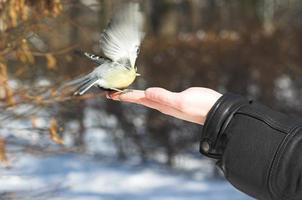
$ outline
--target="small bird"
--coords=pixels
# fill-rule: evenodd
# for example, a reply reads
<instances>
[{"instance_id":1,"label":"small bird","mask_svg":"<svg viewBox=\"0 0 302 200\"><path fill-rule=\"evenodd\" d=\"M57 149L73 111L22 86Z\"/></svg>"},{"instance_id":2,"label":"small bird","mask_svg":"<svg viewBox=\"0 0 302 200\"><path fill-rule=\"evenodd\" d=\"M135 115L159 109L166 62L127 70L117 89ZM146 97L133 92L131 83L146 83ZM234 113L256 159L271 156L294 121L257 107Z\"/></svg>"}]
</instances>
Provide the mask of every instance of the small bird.
<instances>
[{"instance_id":1,"label":"small bird","mask_svg":"<svg viewBox=\"0 0 302 200\"><path fill-rule=\"evenodd\" d=\"M99 65L89 74L68 82L63 86L77 86L77 89L74 93L74 95L82 95L89 90L92 86L96 86L102 89L109 90L118 91L120 92L127 88L135 80L136 76L139 76L135 63L139 52L139 48L145 34L143 30L143 16L139 9L139 4L133 2L125 5L117 12L113 16L106 28L101 35L100 44L105 57L102 57L85 52L84 53L85 56Z\"/></svg>"}]
</instances>

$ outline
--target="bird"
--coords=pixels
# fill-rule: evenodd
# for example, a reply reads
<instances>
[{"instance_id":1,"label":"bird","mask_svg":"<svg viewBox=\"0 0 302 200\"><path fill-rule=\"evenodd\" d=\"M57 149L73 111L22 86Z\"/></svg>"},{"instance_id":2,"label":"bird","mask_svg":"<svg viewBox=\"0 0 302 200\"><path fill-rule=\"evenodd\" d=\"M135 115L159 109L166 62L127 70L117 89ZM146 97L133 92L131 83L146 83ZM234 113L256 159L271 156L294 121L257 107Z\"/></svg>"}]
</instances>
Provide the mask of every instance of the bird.
<instances>
[{"instance_id":1,"label":"bird","mask_svg":"<svg viewBox=\"0 0 302 200\"><path fill-rule=\"evenodd\" d=\"M137 76L141 76L137 72L136 61L139 51L141 43L145 35L143 28L144 18L138 3L130 2L130 3L123 5L118 11L114 13L111 19L101 35L100 41L100 46L102 51L105 56L103 57L92 54L87 52L83 52L83 55L97 64L98 66L88 74L67 82L64 86L77 86L77 88L73 94L74 95L82 95L88 91L91 87L95 86L101 89L121 92L134 82Z\"/></svg>"}]
</instances>

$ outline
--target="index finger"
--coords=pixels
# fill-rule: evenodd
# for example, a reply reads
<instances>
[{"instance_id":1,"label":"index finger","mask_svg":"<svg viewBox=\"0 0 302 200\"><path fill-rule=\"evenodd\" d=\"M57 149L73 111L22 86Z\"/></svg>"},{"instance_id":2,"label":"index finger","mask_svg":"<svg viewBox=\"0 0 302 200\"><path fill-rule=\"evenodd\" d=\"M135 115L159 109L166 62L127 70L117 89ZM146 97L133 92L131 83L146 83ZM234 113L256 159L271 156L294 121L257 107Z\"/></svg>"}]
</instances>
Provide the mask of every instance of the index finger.
<instances>
[{"instance_id":1,"label":"index finger","mask_svg":"<svg viewBox=\"0 0 302 200\"><path fill-rule=\"evenodd\" d=\"M132 91L120 92L109 93L106 98L110 98L110 99L122 101L136 103L140 101L141 99L145 98L145 92L142 90L130 90Z\"/></svg>"}]
</instances>

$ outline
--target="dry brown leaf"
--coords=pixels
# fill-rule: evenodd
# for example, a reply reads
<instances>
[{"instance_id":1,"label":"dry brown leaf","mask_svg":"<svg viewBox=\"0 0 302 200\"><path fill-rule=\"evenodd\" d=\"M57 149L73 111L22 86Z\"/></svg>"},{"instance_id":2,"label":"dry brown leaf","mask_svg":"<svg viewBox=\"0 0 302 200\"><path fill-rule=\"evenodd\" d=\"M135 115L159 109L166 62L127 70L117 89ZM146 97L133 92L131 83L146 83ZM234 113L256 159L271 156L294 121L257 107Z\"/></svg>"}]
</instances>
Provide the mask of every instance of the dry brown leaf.
<instances>
[{"instance_id":1,"label":"dry brown leaf","mask_svg":"<svg viewBox=\"0 0 302 200\"><path fill-rule=\"evenodd\" d=\"M52 11L52 15L55 17L59 15L61 12L63 8L63 7L60 0L54 0L53 3Z\"/></svg>"},{"instance_id":2,"label":"dry brown leaf","mask_svg":"<svg viewBox=\"0 0 302 200\"><path fill-rule=\"evenodd\" d=\"M8 165L8 158L6 150L6 143L4 138L0 138L0 161L1 163L6 165L7 163Z\"/></svg>"},{"instance_id":3,"label":"dry brown leaf","mask_svg":"<svg viewBox=\"0 0 302 200\"><path fill-rule=\"evenodd\" d=\"M32 54L32 52L31 52L27 42L24 38L22 41L22 50L23 50L26 57L26 61L27 61L32 64L33 64L35 60L34 61L34 56Z\"/></svg>"},{"instance_id":4,"label":"dry brown leaf","mask_svg":"<svg viewBox=\"0 0 302 200\"><path fill-rule=\"evenodd\" d=\"M15 102L13 90L6 84L5 85L5 93L6 101L7 105L12 106L14 106L16 102Z\"/></svg>"},{"instance_id":5,"label":"dry brown leaf","mask_svg":"<svg viewBox=\"0 0 302 200\"><path fill-rule=\"evenodd\" d=\"M0 84L2 84L6 83L7 79L7 65L4 63L0 62Z\"/></svg>"},{"instance_id":6,"label":"dry brown leaf","mask_svg":"<svg viewBox=\"0 0 302 200\"><path fill-rule=\"evenodd\" d=\"M18 17L16 8L15 3L16 1L15 0L11 0L9 8L9 16L11 20L11 23L13 27L17 26L17 19Z\"/></svg>"},{"instance_id":7,"label":"dry brown leaf","mask_svg":"<svg viewBox=\"0 0 302 200\"><path fill-rule=\"evenodd\" d=\"M10 28L12 28L16 27L24 21L26 21L33 17L40 16L38 17L49 16L55 17L57 16L61 13L63 9L63 4L62 6L61 0L43 1L44 0L38 1L32 1L29 4L27 0L0 0L1 19L0 22L0 31L4 31Z\"/></svg>"},{"instance_id":8,"label":"dry brown leaf","mask_svg":"<svg viewBox=\"0 0 302 200\"><path fill-rule=\"evenodd\" d=\"M32 114L31 119L32 128L37 128L37 118L34 114L33 116Z\"/></svg>"},{"instance_id":9,"label":"dry brown leaf","mask_svg":"<svg viewBox=\"0 0 302 200\"><path fill-rule=\"evenodd\" d=\"M30 49L26 39L22 39L22 41L20 46L21 47L16 50L16 58L22 62L24 63L28 63L33 64L35 61L34 57Z\"/></svg>"},{"instance_id":10,"label":"dry brown leaf","mask_svg":"<svg viewBox=\"0 0 302 200\"><path fill-rule=\"evenodd\" d=\"M12 89L7 83L8 78L7 75L7 65L3 63L0 62L0 86L3 91L4 91L4 95L3 98L5 98L7 104L11 106L14 105L15 105L14 94L13 90Z\"/></svg>"},{"instance_id":11,"label":"dry brown leaf","mask_svg":"<svg viewBox=\"0 0 302 200\"><path fill-rule=\"evenodd\" d=\"M41 105L43 105L44 101L44 100L43 96L33 96L32 98L35 103Z\"/></svg>"},{"instance_id":12,"label":"dry brown leaf","mask_svg":"<svg viewBox=\"0 0 302 200\"><path fill-rule=\"evenodd\" d=\"M47 68L51 70L56 70L57 68L56 64L56 62L57 64L56 59L52 54L48 53L45 55L45 56L47 60Z\"/></svg>"},{"instance_id":13,"label":"dry brown leaf","mask_svg":"<svg viewBox=\"0 0 302 200\"><path fill-rule=\"evenodd\" d=\"M20 0L20 7L21 19L25 21L29 18L29 7L26 5L25 0Z\"/></svg>"},{"instance_id":14,"label":"dry brown leaf","mask_svg":"<svg viewBox=\"0 0 302 200\"><path fill-rule=\"evenodd\" d=\"M50 91L50 96L53 97L57 97L58 96L58 92L55 88L51 88Z\"/></svg>"},{"instance_id":15,"label":"dry brown leaf","mask_svg":"<svg viewBox=\"0 0 302 200\"><path fill-rule=\"evenodd\" d=\"M49 130L50 139L57 144L61 144L62 146L63 142L63 141L61 137L59 136L58 131L58 127L57 120L55 118L51 118L50 123L50 124L48 131Z\"/></svg>"}]
</instances>

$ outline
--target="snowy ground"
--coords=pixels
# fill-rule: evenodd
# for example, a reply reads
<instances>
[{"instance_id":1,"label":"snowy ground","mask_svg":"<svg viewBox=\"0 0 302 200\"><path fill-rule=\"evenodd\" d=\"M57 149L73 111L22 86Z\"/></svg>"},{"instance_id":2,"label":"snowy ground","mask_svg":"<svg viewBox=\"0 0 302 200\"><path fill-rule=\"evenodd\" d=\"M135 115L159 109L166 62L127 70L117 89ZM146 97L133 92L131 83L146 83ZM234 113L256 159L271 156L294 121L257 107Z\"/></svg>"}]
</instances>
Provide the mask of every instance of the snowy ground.
<instances>
[{"instance_id":1,"label":"snowy ground","mask_svg":"<svg viewBox=\"0 0 302 200\"><path fill-rule=\"evenodd\" d=\"M7 169L0 167L0 199L19 200L45 199L64 200L70 199L75 200L154 200L248 200L252 199L238 191L227 182L220 178L213 178L213 163L208 159L203 159L199 152L194 155L179 155L175 160L176 167L172 169L164 166L161 160L165 160L162 153L154 153L154 161L143 165L137 161L137 156L134 151L132 157L125 162L119 162L115 160L117 153L111 137L104 130L96 128L88 128L85 137L85 143L87 143L86 155L69 153L56 155L46 155L43 153L40 155L33 155L16 149L13 145L8 150L9 154L8 157L11 163L11 168ZM35 144L41 147L50 146L54 148L49 140L48 135L44 136L27 129L31 125L31 121L12 121L7 126L15 129L2 130L1 135L9 140ZM68 135L77 132L77 123L69 123L64 134L64 143L67 147L73 145L72 138ZM95 119L105 119L93 110L87 110L85 123L87 127L96 127ZM37 126L42 128L47 126L47 120L37 119ZM198 143L193 151L198 151Z\"/></svg>"},{"instance_id":2,"label":"snowy ground","mask_svg":"<svg viewBox=\"0 0 302 200\"><path fill-rule=\"evenodd\" d=\"M251 199L238 191L225 181L211 178L199 173L189 173L185 170L176 169L172 169L155 164L137 165L130 162L118 162L106 161L106 159L98 160L90 156L69 154L44 157L40 157L22 154L22 157L17 159L11 169L1 169L0 185L1 199L47 199L64 200L68 199L79 200L112 200L116 199L131 200L151 199L158 200L178 200L182 199L197 200L247 200ZM19 191L15 192L10 193L10 191Z\"/></svg>"}]
</instances>

